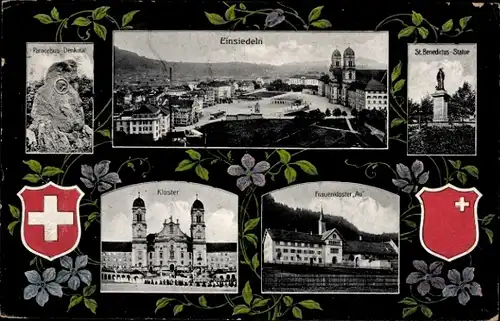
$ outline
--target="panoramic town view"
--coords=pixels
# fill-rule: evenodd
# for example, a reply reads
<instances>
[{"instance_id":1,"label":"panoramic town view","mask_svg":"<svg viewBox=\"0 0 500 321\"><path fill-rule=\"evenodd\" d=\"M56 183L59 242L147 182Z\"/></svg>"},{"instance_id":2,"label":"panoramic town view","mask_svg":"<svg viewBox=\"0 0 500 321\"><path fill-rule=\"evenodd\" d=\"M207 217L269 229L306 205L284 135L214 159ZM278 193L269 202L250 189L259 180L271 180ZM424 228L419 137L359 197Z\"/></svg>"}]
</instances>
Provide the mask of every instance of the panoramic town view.
<instances>
[{"instance_id":1,"label":"panoramic town view","mask_svg":"<svg viewBox=\"0 0 500 321\"><path fill-rule=\"evenodd\" d=\"M155 31L120 31L114 33L114 67L113 146L160 147L246 147L331 148L356 148L387 149L388 94L387 89L388 37L386 32L332 33L193 32ZM229 44L230 40L246 41L251 44ZM174 48L167 44L181 42Z\"/></svg>"}]
</instances>

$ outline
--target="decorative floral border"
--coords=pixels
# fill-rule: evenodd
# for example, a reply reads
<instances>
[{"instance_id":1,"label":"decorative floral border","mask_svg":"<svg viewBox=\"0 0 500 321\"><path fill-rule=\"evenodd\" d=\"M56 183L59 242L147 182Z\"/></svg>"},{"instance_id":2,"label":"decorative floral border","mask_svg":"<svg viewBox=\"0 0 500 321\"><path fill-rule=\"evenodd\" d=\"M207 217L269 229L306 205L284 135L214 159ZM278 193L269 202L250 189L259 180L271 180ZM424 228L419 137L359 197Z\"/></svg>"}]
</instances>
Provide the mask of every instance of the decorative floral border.
<instances>
[{"instance_id":1,"label":"decorative floral border","mask_svg":"<svg viewBox=\"0 0 500 321\"><path fill-rule=\"evenodd\" d=\"M201 180L210 181L210 166L224 166L228 175L235 177L235 184L243 195L240 210L239 246L243 264L259 280L259 236L254 232L260 223L260 203L255 192L271 180L284 179L287 184L293 184L299 174L318 175L316 167L310 162L298 157L305 149L292 154L284 149L278 149L265 154L265 158L257 162L249 153L242 156L241 161L235 162L230 152L224 153L218 150L208 150L198 151L191 149L186 151L187 157L178 164L176 172L194 171ZM34 268L25 272L28 283L24 289L23 296L25 300L34 299L42 308L51 296L68 298L68 311L82 303L95 315L97 310L97 301L93 298L96 288L92 283L92 270L96 270L100 263L84 254L77 247L74 257L64 256L55 267L36 255L28 264ZM408 207L401 213L401 220L410 230L401 234L401 241L412 242L418 228L419 208L414 195L420 188L428 183L430 175L436 176L439 186L456 181L463 186L467 186L479 178L479 170L472 164L462 164L461 160L442 157L427 157L434 168L425 170L423 161L417 159L407 165L400 163L393 168L389 163L372 161L359 165L344 161L347 166L363 169L367 178L375 178L378 170L382 169L392 174L392 183L401 194L409 198ZM470 266L464 268L461 273L455 269L447 269L448 284L441 275L447 264L438 260L429 264L420 259L412 262L416 271L410 273L406 279L410 295L398 302L403 305L402 316L407 317L419 311L429 319L434 314L429 306L456 297L459 304L466 305L473 296L482 296L482 288L474 279L474 267ZM275 320L292 314L296 319L303 319L303 310L322 310L321 306L313 300L298 300L288 295L275 295L263 296L253 291L250 281L246 281L241 295L232 296L224 295L226 303L211 306L205 296L200 295L195 303L186 296L172 298L164 297L156 301L155 313L168 306L173 306L173 315L178 315L187 307L204 310L230 307L233 315L267 315L268 320ZM324 6L313 7L307 18L303 18L296 10L281 3L279 8L270 8L251 10L243 3L231 5L224 2L226 8L223 14L204 12L210 24L234 29L241 25L249 25L248 20L255 17L264 18L249 26L256 29L271 29L283 23L296 30L329 29L332 23L320 17ZM145 179L151 167L147 158L129 158L119 165L114 172L110 172L110 162L105 160L93 165L81 165L81 182L88 192L81 206L84 220L85 231L99 221L99 194L112 189L121 184L120 173L124 170L136 171ZM91 31L102 40L106 40L108 29L133 29L131 22L139 10L130 11L121 17L121 25L109 12L111 7L104 6L91 10L82 10L62 19L55 6L49 14L38 14L33 17L45 25L56 25L55 40L62 42L64 30L75 27L77 36L85 42L93 37ZM442 37L455 38L472 30L466 28L471 16L459 18L458 25L452 18L437 27L415 11L390 16L380 22L374 30L379 30L391 23L398 23L403 27L398 34L400 40L427 40L430 34L436 42ZM32 184L42 184L52 180L63 186L68 171L84 155L72 154L64 157L60 166L44 166L38 161L33 159L24 161L30 170L22 179ZM391 132L404 131L408 116L404 107L405 99L400 94L406 83L402 75L403 66L401 61L392 69L390 94L391 120ZM488 226L497 218L496 214L480 215L481 228L489 241L493 244L493 232ZM95 129L105 140L94 146L98 147L110 143L109 116ZM16 205L8 204L13 219L8 226L8 230L13 236L20 219L20 210ZM97 122L111 104L111 98L93 120ZM398 134L389 138L402 144L408 143ZM255 212L250 212L250 203L254 203Z\"/></svg>"}]
</instances>

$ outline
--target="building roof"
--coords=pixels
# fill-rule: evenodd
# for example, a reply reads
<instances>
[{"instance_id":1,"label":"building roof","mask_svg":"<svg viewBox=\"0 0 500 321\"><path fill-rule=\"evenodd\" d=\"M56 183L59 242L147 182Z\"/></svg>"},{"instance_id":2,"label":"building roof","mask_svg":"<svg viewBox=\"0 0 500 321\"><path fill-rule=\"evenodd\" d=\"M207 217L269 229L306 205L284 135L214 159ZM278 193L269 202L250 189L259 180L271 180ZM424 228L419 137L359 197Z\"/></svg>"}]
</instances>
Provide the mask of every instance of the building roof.
<instances>
[{"instance_id":1,"label":"building roof","mask_svg":"<svg viewBox=\"0 0 500 321\"><path fill-rule=\"evenodd\" d=\"M207 252L211 253L216 252L236 252L237 250L237 243L221 242L217 242L219 243L207 243L206 246Z\"/></svg>"},{"instance_id":2,"label":"building roof","mask_svg":"<svg viewBox=\"0 0 500 321\"><path fill-rule=\"evenodd\" d=\"M323 243L322 236L308 233L292 231L288 231L275 229L269 229L267 230L271 237L275 241L286 241L293 242L314 243L319 244Z\"/></svg>"},{"instance_id":3,"label":"building roof","mask_svg":"<svg viewBox=\"0 0 500 321\"><path fill-rule=\"evenodd\" d=\"M218 87L231 86L228 82L222 81L212 81L207 84L207 86L212 87Z\"/></svg>"},{"instance_id":4,"label":"building roof","mask_svg":"<svg viewBox=\"0 0 500 321\"><path fill-rule=\"evenodd\" d=\"M365 90L366 91L386 91L386 85L374 79L371 79L367 84Z\"/></svg>"},{"instance_id":5,"label":"building roof","mask_svg":"<svg viewBox=\"0 0 500 321\"><path fill-rule=\"evenodd\" d=\"M377 242L355 241L345 241L344 244L343 253L362 254L385 255L393 256L397 256L398 255L394 248L388 243L384 242Z\"/></svg>"},{"instance_id":6,"label":"building roof","mask_svg":"<svg viewBox=\"0 0 500 321\"><path fill-rule=\"evenodd\" d=\"M132 206L135 207L145 207L145 204L142 198L139 197L141 196L137 197L134 201Z\"/></svg>"},{"instance_id":7,"label":"building roof","mask_svg":"<svg viewBox=\"0 0 500 321\"><path fill-rule=\"evenodd\" d=\"M352 91L358 90L359 89L364 90L366 85L363 83L359 81L353 81L355 82L351 83L347 90Z\"/></svg>"},{"instance_id":8,"label":"building roof","mask_svg":"<svg viewBox=\"0 0 500 321\"><path fill-rule=\"evenodd\" d=\"M103 240L102 245L102 252L131 252L132 250L132 243L130 242L104 242Z\"/></svg>"},{"instance_id":9,"label":"building roof","mask_svg":"<svg viewBox=\"0 0 500 321\"><path fill-rule=\"evenodd\" d=\"M341 54L339 50L337 49L335 49L332 54L332 58L335 57L341 57Z\"/></svg>"},{"instance_id":10,"label":"building roof","mask_svg":"<svg viewBox=\"0 0 500 321\"><path fill-rule=\"evenodd\" d=\"M353 56L355 55L354 51L351 47L347 47L349 48L346 48L344 52L344 56L347 55Z\"/></svg>"},{"instance_id":11,"label":"building roof","mask_svg":"<svg viewBox=\"0 0 500 321\"><path fill-rule=\"evenodd\" d=\"M204 209L204 206L202 202L198 199L197 199L193 202L192 207L192 209Z\"/></svg>"}]
</instances>

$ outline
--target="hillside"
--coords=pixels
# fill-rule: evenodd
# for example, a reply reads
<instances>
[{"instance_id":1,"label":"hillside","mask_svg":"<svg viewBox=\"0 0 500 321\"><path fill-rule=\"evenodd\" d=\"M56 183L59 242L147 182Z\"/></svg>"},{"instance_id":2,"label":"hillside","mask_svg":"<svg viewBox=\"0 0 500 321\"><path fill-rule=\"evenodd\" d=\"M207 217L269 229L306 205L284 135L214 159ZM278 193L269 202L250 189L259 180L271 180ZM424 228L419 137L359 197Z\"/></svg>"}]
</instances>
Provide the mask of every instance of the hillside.
<instances>
[{"instance_id":1,"label":"hillside","mask_svg":"<svg viewBox=\"0 0 500 321\"><path fill-rule=\"evenodd\" d=\"M270 228L288 230L295 230L307 233L312 232L317 234L318 228L318 220L321 213L306 209L294 209L286 205L276 202L271 195L264 195L262 206L264 212L263 229ZM345 239L350 240L358 240L360 235L364 241L380 242L392 240L398 244L398 236L396 233L386 234L372 234L361 231L355 226L342 217L329 215L325 215L326 229L336 228Z\"/></svg>"},{"instance_id":2,"label":"hillside","mask_svg":"<svg viewBox=\"0 0 500 321\"><path fill-rule=\"evenodd\" d=\"M140 76L140 78L157 77L168 77L168 69L172 67L174 80L188 80L203 79L209 77L224 78L245 79L261 77L289 77L296 74L315 73L324 73L328 72L328 61L320 62L306 62L298 64L286 64L278 66L266 64L257 64L240 62L222 63L207 63L177 62L161 61L140 56L135 53L114 47L114 60L115 76L118 80L133 76ZM384 69L378 63L369 59L357 58L358 69L366 68L370 65L372 69Z\"/></svg>"}]
</instances>

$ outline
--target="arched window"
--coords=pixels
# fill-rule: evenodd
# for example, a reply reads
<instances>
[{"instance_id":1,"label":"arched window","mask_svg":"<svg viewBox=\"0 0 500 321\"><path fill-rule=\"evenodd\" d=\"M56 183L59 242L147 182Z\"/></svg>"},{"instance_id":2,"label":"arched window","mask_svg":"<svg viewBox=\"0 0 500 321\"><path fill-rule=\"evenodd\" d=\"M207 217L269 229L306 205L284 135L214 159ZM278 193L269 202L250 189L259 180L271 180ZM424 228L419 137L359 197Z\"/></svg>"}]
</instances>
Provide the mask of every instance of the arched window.
<instances>
[{"instance_id":1,"label":"arched window","mask_svg":"<svg viewBox=\"0 0 500 321\"><path fill-rule=\"evenodd\" d=\"M352 67L353 66L353 62L350 60L348 63L349 67Z\"/></svg>"},{"instance_id":2,"label":"arched window","mask_svg":"<svg viewBox=\"0 0 500 321\"><path fill-rule=\"evenodd\" d=\"M170 259L173 259L174 257L174 246L172 245L170 245Z\"/></svg>"},{"instance_id":3,"label":"arched window","mask_svg":"<svg viewBox=\"0 0 500 321\"><path fill-rule=\"evenodd\" d=\"M338 61L336 61L336 66L339 67L340 66L340 62Z\"/></svg>"},{"instance_id":4,"label":"arched window","mask_svg":"<svg viewBox=\"0 0 500 321\"><path fill-rule=\"evenodd\" d=\"M196 218L196 223L201 223L201 215L197 215Z\"/></svg>"},{"instance_id":5,"label":"arched window","mask_svg":"<svg viewBox=\"0 0 500 321\"><path fill-rule=\"evenodd\" d=\"M352 79L352 73L350 70L349 73L348 79Z\"/></svg>"}]
</instances>

